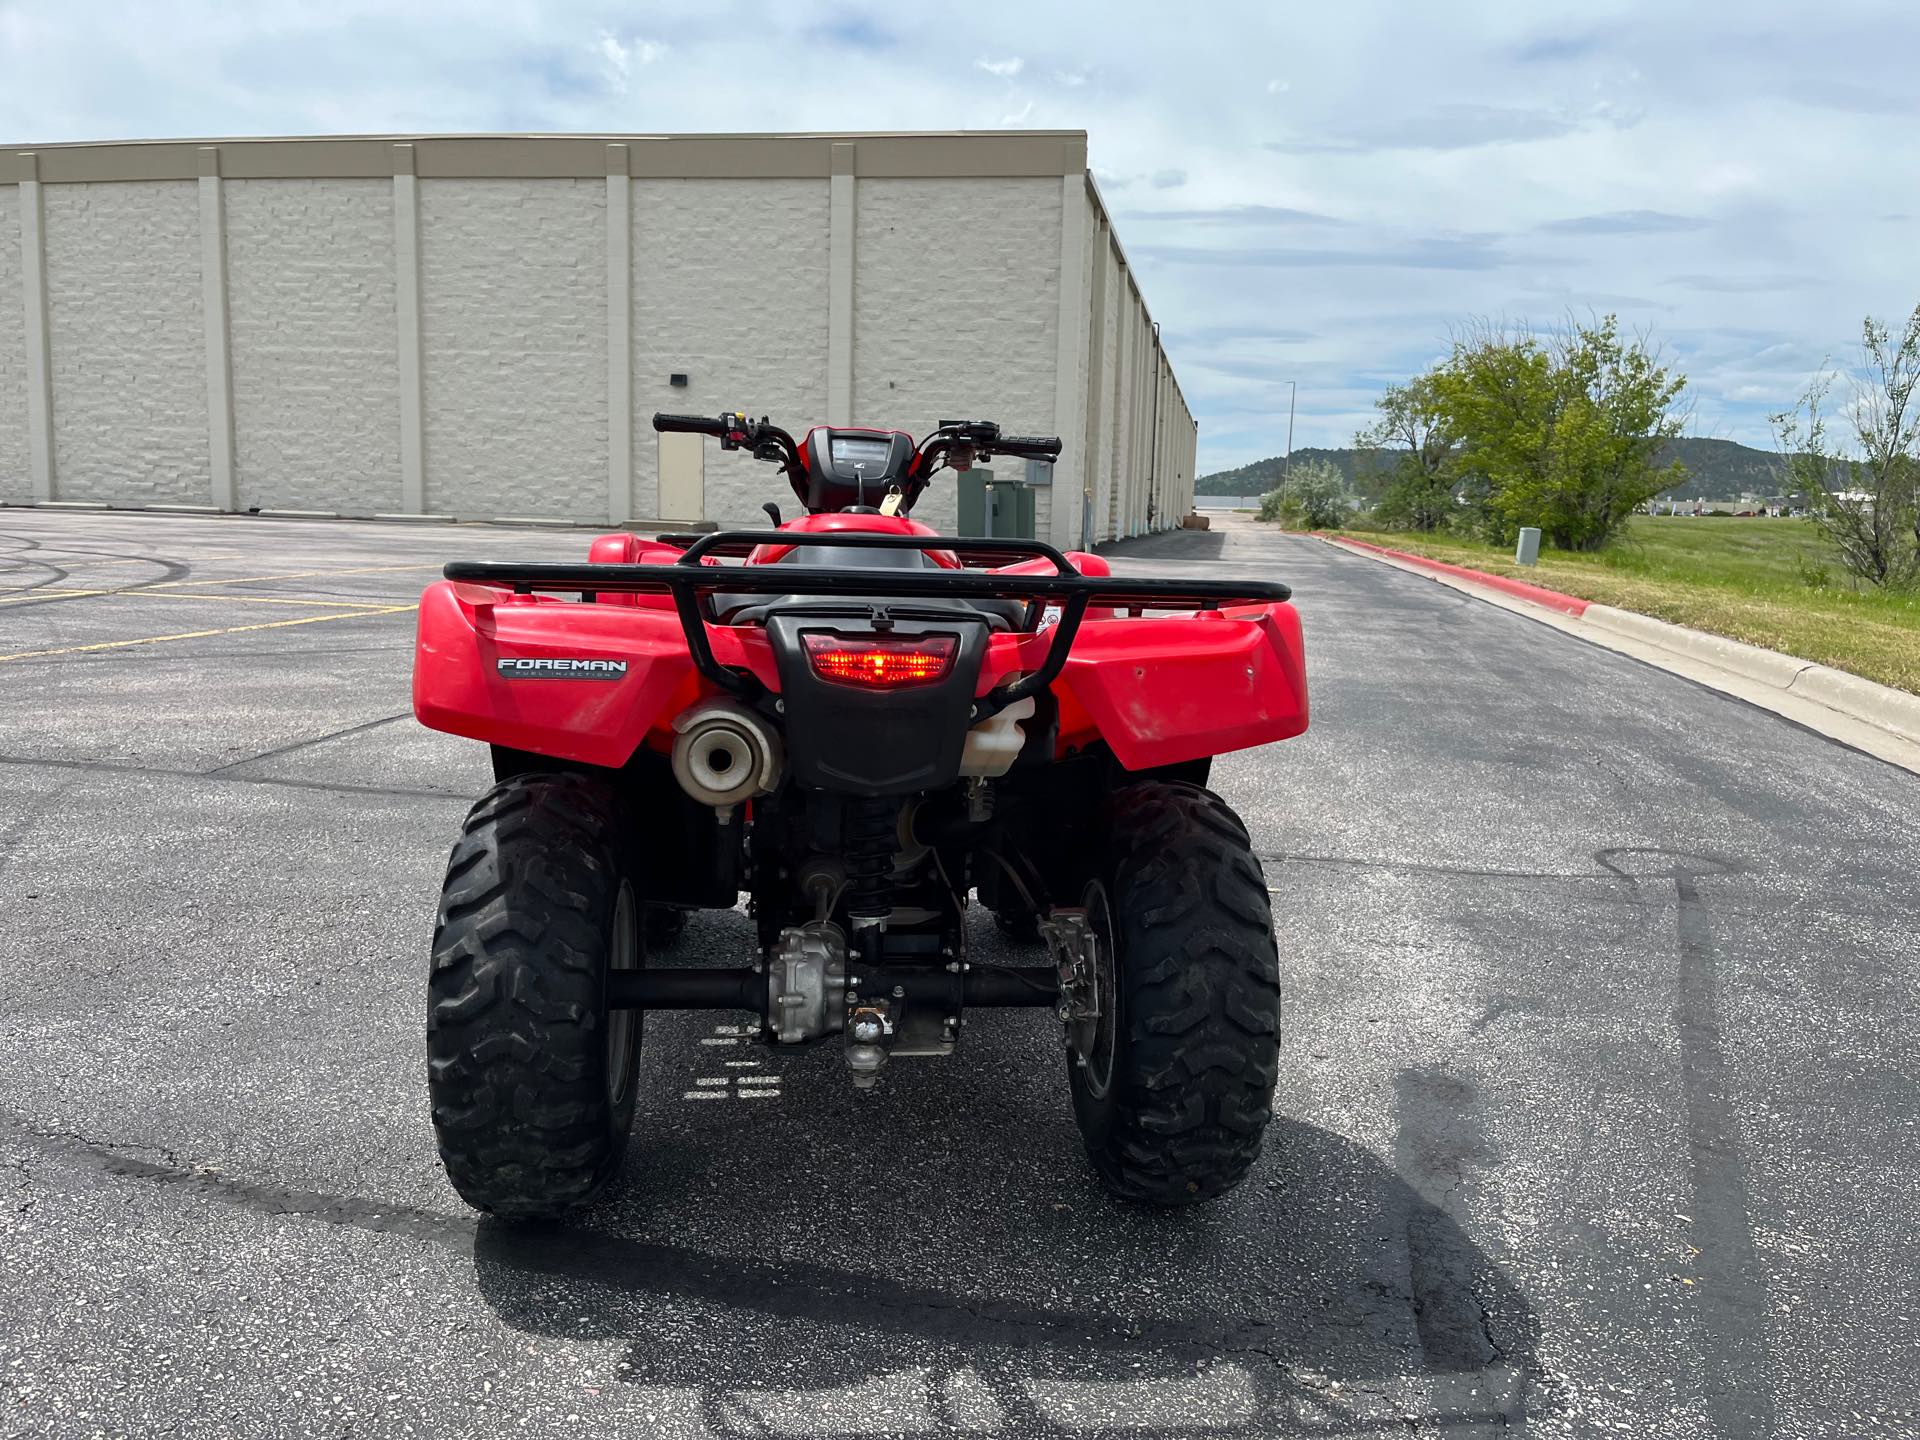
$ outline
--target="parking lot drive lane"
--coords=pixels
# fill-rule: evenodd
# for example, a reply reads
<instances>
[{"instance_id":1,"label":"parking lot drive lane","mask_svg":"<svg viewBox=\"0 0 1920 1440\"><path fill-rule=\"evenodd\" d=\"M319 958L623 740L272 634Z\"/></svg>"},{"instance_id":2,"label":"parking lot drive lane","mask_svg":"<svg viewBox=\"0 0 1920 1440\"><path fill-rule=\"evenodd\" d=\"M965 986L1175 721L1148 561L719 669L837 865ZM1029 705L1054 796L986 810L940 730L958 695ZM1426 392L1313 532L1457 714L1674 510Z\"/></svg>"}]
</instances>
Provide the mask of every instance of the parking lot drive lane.
<instances>
[{"instance_id":1,"label":"parking lot drive lane","mask_svg":"<svg viewBox=\"0 0 1920 1440\"><path fill-rule=\"evenodd\" d=\"M1078 1152L1057 1028L1037 1010L977 1015L951 1062L891 1065L876 1091L854 1092L835 1048L764 1052L725 1014L650 1017L634 1146L611 1200L567 1226L517 1230L465 1211L438 1171L423 1084L424 963L442 866L465 805L489 782L484 748L420 729L409 717L412 603L445 558L579 558L586 537L558 531L0 511L0 1403L0 1435L1210 1435L1480 1433L1520 1423L1543 1435L1912 1435L1920 1432L1915 1236L1920 1233L1919 780L1756 709L1412 576L1235 518L1115 549L1120 573L1247 574L1290 581L1305 620L1314 712L1306 737L1216 763L1213 784L1249 823L1273 894L1286 996L1284 1068L1265 1159L1240 1191L1191 1213L1141 1213L1106 1200ZM733 963L751 946L752 923L737 911L696 920L673 962ZM970 940L992 959L1006 943L983 914Z\"/></svg>"}]
</instances>

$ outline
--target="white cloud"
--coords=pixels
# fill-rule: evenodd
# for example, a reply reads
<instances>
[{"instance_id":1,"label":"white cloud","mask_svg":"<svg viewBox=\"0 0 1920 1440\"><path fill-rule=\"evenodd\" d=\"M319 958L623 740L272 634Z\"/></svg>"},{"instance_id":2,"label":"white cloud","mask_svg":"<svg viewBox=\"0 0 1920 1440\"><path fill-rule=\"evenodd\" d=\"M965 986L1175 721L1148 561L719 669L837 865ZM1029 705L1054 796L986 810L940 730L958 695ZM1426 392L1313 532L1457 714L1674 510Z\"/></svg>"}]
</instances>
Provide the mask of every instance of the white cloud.
<instances>
[{"instance_id":1,"label":"white cloud","mask_svg":"<svg viewBox=\"0 0 1920 1440\"><path fill-rule=\"evenodd\" d=\"M635 65L648 66L665 54L668 48L664 43L641 38L624 41L610 31L602 30L599 35L596 49L604 65L609 85L618 93L625 93L630 72Z\"/></svg>"},{"instance_id":2,"label":"white cloud","mask_svg":"<svg viewBox=\"0 0 1920 1440\"><path fill-rule=\"evenodd\" d=\"M1825 0L1816 26L1789 0L1608 0L1569 23L1553 8L1483 0L1397 8L1389 24L1360 6L1279 9L1268 0L1223 0L1206 14L1145 0L1113 0L1094 27L1069 7L980 0L960 10L902 6L851 21L844 0L792 0L740 25L699 0L413 0L135 2L0 0L0 138L10 147L65 140L240 134L503 130L612 132L1084 127L1105 194L1128 200L1118 228L1198 417L1209 468L1273 454L1274 415L1284 427L1288 378L1300 382L1296 445L1340 443L1385 384L1430 361L1453 325L1478 314L1553 322L1570 310L1617 309L1626 328L1651 326L1695 384L1701 432L1766 443L1765 410L1788 404L1824 354L1849 351L1864 313L1901 316L1920 298L1920 228L1910 178L1920 172L1920 100L1907 71L1920 43L1920 5Z\"/></svg>"}]
</instances>

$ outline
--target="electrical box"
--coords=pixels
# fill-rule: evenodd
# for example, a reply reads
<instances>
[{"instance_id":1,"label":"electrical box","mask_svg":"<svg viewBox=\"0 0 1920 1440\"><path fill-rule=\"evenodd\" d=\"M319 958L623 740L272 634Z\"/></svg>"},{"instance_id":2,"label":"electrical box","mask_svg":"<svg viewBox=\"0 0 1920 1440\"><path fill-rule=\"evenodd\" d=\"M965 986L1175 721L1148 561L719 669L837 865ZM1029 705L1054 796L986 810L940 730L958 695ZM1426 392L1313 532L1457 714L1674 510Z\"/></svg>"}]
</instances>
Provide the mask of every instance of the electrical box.
<instances>
[{"instance_id":1,"label":"electrical box","mask_svg":"<svg viewBox=\"0 0 1920 1440\"><path fill-rule=\"evenodd\" d=\"M997 479L990 468L976 467L959 477L958 514L960 535L1002 538L1036 538L1035 492L1031 485L1010 479Z\"/></svg>"}]
</instances>

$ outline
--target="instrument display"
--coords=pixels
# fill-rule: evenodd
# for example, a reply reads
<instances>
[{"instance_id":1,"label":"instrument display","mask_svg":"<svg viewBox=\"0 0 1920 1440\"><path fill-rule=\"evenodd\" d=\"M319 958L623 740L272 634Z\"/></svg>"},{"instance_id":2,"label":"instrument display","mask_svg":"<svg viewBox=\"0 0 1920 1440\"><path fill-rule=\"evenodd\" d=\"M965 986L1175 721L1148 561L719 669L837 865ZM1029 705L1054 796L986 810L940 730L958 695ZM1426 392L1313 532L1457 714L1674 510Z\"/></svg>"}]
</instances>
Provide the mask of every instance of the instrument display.
<instances>
[{"instance_id":1,"label":"instrument display","mask_svg":"<svg viewBox=\"0 0 1920 1440\"><path fill-rule=\"evenodd\" d=\"M835 465L854 465L884 471L890 459L893 447L890 439L835 435L830 439L830 458Z\"/></svg>"}]
</instances>

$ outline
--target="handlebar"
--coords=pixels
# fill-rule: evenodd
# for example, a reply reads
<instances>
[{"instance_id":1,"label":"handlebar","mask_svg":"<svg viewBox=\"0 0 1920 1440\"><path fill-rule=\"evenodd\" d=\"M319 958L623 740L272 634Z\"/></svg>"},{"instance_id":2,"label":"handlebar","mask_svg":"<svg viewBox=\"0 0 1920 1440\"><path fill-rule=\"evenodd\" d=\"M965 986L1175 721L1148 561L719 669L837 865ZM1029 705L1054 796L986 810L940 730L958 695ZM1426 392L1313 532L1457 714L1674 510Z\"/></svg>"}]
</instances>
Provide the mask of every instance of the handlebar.
<instances>
[{"instance_id":1,"label":"handlebar","mask_svg":"<svg viewBox=\"0 0 1920 1440\"><path fill-rule=\"evenodd\" d=\"M1056 461L1063 447L1059 437L1027 437L1002 435L990 446L994 452L1011 456L1021 456Z\"/></svg>"},{"instance_id":2,"label":"handlebar","mask_svg":"<svg viewBox=\"0 0 1920 1440\"><path fill-rule=\"evenodd\" d=\"M802 467L796 443L790 434L763 417L755 422L743 412L724 413L715 418L655 412L652 423L656 432L697 434L719 438L722 450L748 449L756 458L778 463L796 481Z\"/></svg>"},{"instance_id":3,"label":"handlebar","mask_svg":"<svg viewBox=\"0 0 1920 1440\"><path fill-rule=\"evenodd\" d=\"M1059 437L1004 436L995 422L977 420L943 420L922 445L922 451L930 455L952 451L972 457L975 453L984 458L999 454L1056 461L1063 447Z\"/></svg>"},{"instance_id":4,"label":"handlebar","mask_svg":"<svg viewBox=\"0 0 1920 1440\"><path fill-rule=\"evenodd\" d=\"M948 464L958 471L997 455L1056 461L1063 447L1059 437L1002 435L996 422L977 420L944 420L921 442L901 479L905 499L895 513L905 514L927 486L934 472ZM764 417L756 422L740 411L712 417L655 412L651 422L656 432L697 434L719 438L723 450L747 449L757 458L779 464L802 501L813 508L804 462L794 438Z\"/></svg>"},{"instance_id":5,"label":"handlebar","mask_svg":"<svg viewBox=\"0 0 1920 1440\"><path fill-rule=\"evenodd\" d=\"M674 433L692 433L719 437L724 435L726 428L724 418L670 414L656 411L652 421L653 427L657 432Z\"/></svg>"}]
</instances>

